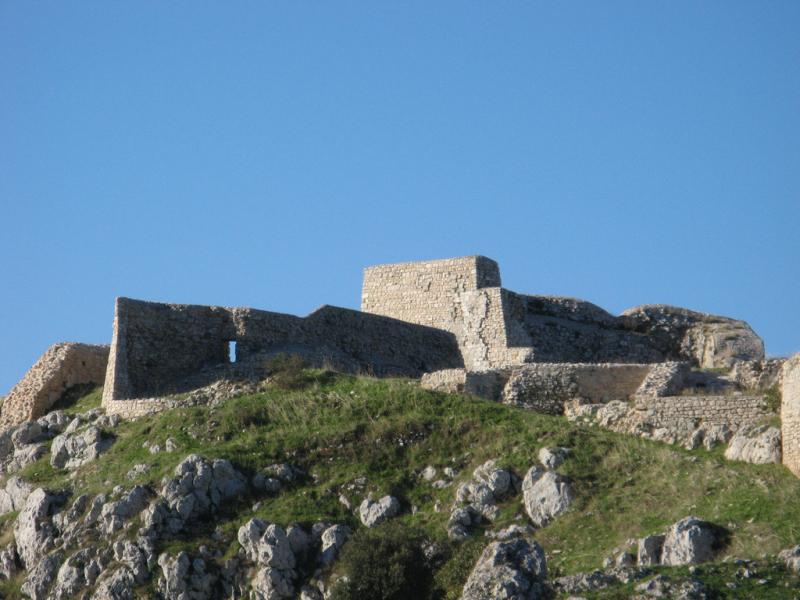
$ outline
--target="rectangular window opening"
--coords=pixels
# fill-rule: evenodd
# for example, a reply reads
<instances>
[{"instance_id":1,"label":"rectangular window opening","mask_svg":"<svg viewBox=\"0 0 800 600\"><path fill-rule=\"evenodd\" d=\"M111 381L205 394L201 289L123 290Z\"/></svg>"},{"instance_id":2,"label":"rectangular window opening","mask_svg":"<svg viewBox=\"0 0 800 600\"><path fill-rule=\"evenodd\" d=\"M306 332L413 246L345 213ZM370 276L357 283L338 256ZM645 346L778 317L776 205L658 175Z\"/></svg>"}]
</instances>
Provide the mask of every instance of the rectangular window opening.
<instances>
[{"instance_id":1,"label":"rectangular window opening","mask_svg":"<svg viewBox=\"0 0 800 600\"><path fill-rule=\"evenodd\" d=\"M237 358L236 353L236 341L229 341L228 344L229 358L229 362L231 363L235 363Z\"/></svg>"}]
</instances>

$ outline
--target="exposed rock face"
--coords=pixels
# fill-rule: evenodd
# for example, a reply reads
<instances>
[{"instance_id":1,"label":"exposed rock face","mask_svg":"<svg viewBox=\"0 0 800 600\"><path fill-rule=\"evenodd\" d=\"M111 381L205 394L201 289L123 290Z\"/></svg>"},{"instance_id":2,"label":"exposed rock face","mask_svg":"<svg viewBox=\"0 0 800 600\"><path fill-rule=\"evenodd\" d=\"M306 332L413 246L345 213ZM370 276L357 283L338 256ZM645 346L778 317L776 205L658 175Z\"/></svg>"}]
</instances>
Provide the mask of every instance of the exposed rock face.
<instances>
[{"instance_id":1,"label":"exposed rock face","mask_svg":"<svg viewBox=\"0 0 800 600\"><path fill-rule=\"evenodd\" d=\"M661 562L661 558L665 539L665 535L651 535L640 539L638 544L637 561L640 566L646 566L659 565Z\"/></svg>"},{"instance_id":2,"label":"exposed rock face","mask_svg":"<svg viewBox=\"0 0 800 600\"><path fill-rule=\"evenodd\" d=\"M569 455L571 449L560 447L556 447L548 448L547 447L540 449L538 456L539 460L545 468L553 470L559 467L566 459Z\"/></svg>"},{"instance_id":3,"label":"exposed rock face","mask_svg":"<svg viewBox=\"0 0 800 600\"><path fill-rule=\"evenodd\" d=\"M163 597L178 600L211 600L213 596L213 586L216 580L214 576L206 571L205 562L199 558L192 560L186 552L182 552L173 558L165 553L159 556L158 563L162 570L162 575L157 586Z\"/></svg>"},{"instance_id":4,"label":"exposed rock face","mask_svg":"<svg viewBox=\"0 0 800 600\"><path fill-rule=\"evenodd\" d=\"M472 526L480 522L482 518L493 520L499 511L497 505L498 501L512 491L514 479L510 472L497 466L497 460L488 460L474 470L471 480L460 485L456 492L456 502L448 522L448 536L452 539L462 539L468 536Z\"/></svg>"},{"instance_id":5,"label":"exposed rock face","mask_svg":"<svg viewBox=\"0 0 800 600\"><path fill-rule=\"evenodd\" d=\"M89 425L81 429L74 431L65 432L54 438L51 448L51 465L57 468L74 469L94 460L103 452L107 450L113 443L113 438L105 435L101 429L95 425Z\"/></svg>"},{"instance_id":6,"label":"exposed rock face","mask_svg":"<svg viewBox=\"0 0 800 600\"><path fill-rule=\"evenodd\" d=\"M51 517L55 509L62 501L61 497L49 493L41 488L36 488L28 497L22 510L17 518L14 529L14 534L20 559L24 567L31 568L45 554L54 547L54 539L57 533L52 523Z\"/></svg>"},{"instance_id":7,"label":"exposed rock face","mask_svg":"<svg viewBox=\"0 0 800 600\"><path fill-rule=\"evenodd\" d=\"M624 311L620 317L628 328L634 331L646 334L663 353L667 360L686 360L705 368L731 367L737 360L764 360L764 343L744 321L692 311L687 309L663 305L643 305Z\"/></svg>"},{"instance_id":8,"label":"exposed rock face","mask_svg":"<svg viewBox=\"0 0 800 600\"><path fill-rule=\"evenodd\" d=\"M713 548L716 541L716 536L712 525L696 517L690 516L682 519L670 527L664 539L661 563L670 566L689 565L708 561L713 558Z\"/></svg>"},{"instance_id":9,"label":"exposed rock face","mask_svg":"<svg viewBox=\"0 0 800 600\"><path fill-rule=\"evenodd\" d=\"M60 343L52 346L42 355L4 400L0 417L0 427L7 427L19 424L27 420L34 420L42 416L70 387L82 384L102 384L104 380L109 352L109 347L74 343Z\"/></svg>"},{"instance_id":10,"label":"exposed rock face","mask_svg":"<svg viewBox=\"0 0 800 600\"><path fill-rule=\"evenodd\" d=\"M725 457L730 460L737 460L757 464L780 463L782 458L781 449L781 431L776 427L761 426L754 428L748 428L738 431L731 439L725 453Z\"/></svg>"},{"instance_id":11,"label":"exposed rock face","mask_svg":"<svg viewBox=\"0 0 800 600\"><path fill-rule=\"evenodd\" d=\"M111 572L105 573L98 582L94 594L91 596L91 600L134 600L134 594L133 590L135 585L134 577L128 569L123 567Z\"/></svg>"},{"instance_id":12,"label":"exposed rock face","mask_svg":"<svg viewBox=\"0 0 800 600\"><path fill-rule=\"evenodd\" d=\"M781 384L781 375L784 359L768 359L764 360L739 361L734 364L730 376L741 388L747 390L764 391Z\"/></svg>"},{"instance_id":13,"label":"exposed rock face","mask_svg":"<svg viewBox=\"0 0 800 600\"><path fill-rule=\"evenodd\" d=\"M524 497L525 509L533 524L537 527L541 527L568 509L572 501L572 497L570 485L564 477L552 471L546 471L537 466L530 468L523 480L522 488Z\"/></svg>"},{"instance_id":14,"label":"exposed rock face","mask_svg":"<svg viewBox=\"0 0 800 600\"><path fill-rule=\"evenodd\" d=\"M5 488L0 489L0 515L15 511L20 511L25 504L25 502L33 489L31 485L25 482L20 477L12 476L7 480Z\"/></svg>"},{"instance_id":15,"label":"exposed rock face","mask_svg":"<svg viewBox=\"0 0 800 600\"><path fill-rule=\"evenodd\" d=\"M30 568L26 579L21 587L22 594L32 600L46 600L48 594L48 590L55 579L58 572L61 557L57 554L53 554L45 557Z\"/></svg>"},{"instance_id":16,"label":"exposed rock face","mask_svg":"<svg viewBox=\"0 0 800 600\"><path fill-rule=\"evenodd\" d=\"M534 600L545 597L545 589L543 583L547 575L546 563L544 551L536 542L522 539L494 542L485 549L472 571L463 589L461 600Z\"/></svg>"},{"instance_id":17,"label":"exposed rock face","mask_svg":"<svg viewBox=\"0 0 800 600\"><path fill-rule=\"evenodd\" d=\"M359 508L359 516L362 523L367 527L373 527L399 514L400 510L400 502L395 497L386 495L376 502L368 498L364 499Z\"/></svg>"},{"instance_id":18,"label":"exposed rock face","mask_svg":"<svg viewBox=\"0 0 800 600\"><path fill-rule=\"evenodd\" d=\"M334 525L325 529L321 535L321 551L320 562L324 565L329 565L334 561L340 549L347 540L352 531L346 526L342 525Z\"/></svg>"},{"instance_id":19,"label":"exposed rock face","mask_svg":"<svg viewBox=\"0 0 800 600\"><path fill-rule=\"evenodd\" d=\"M216 511L225 501L236 496L246 490L245 478L233 468L227 460L217 459L210 461L196 455L189 455L175 468L174 477L163 481L161 495L172 514L169 525L173 531L180 530L185 522Z\"/></svg>"},{"instance_id":20,"label":"exposed rock face","mask_svg":"<svg viewBox=\"0 0 800 600\"><path fill-rule=\"evenodd\" d=\"M238 530L238 541L245 550L247 557L257 565L256 573L252 580L251 584L257 598L268 600L276 600L293 597L296 559L289 536L281 526L269 524L257 519L252 519Z\"/></svg>"}]
</instances>

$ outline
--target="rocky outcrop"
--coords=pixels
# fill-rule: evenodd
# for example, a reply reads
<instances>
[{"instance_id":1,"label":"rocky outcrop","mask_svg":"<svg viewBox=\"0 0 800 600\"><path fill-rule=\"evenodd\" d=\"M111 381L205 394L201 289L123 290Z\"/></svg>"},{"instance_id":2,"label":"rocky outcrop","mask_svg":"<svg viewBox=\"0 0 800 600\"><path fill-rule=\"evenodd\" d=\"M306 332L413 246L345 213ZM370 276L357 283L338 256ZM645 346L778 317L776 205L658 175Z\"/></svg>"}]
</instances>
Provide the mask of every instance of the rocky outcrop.
<instances>
[{"instance_id":1,"label":"rocky outcrop","mask_svg":"<svg viewBox=\"0 0 800 600\"><path fill-rule=\"evenodd\" d=\"M54 547L57 531L52 522L52 516L56 509L63 501L63 497L48 492L41 488L37 488L28 497L23 508L17 518L14 528L14 536L16 541L18 554L24 567L30 568L38 562L41 557Z\"/></svg>"},{"instance_id":2,"label":"rocky outcrop","mask_svg":"<svg viewBox=\"0 0 800 600\"><path fill-rule=\"evenodd\" d=\"M645 334L664 355L667 360L685 360L704 368L730 367L738 360L764 360L764 344L746 322L729 318L697 312L682 308L664 305L641 305L624 311L620 317L626 328L641 334Z\"/></svg>"},{"instance_id":3,"label":"rocky outcrop","mask_svg":"<svg viewBox=\"0 0 800 600\"><path fill-rule=\"evenodd\" d=\"M82 466L94 460L103 452L110 448L113 443L113 438L107 435L96 425L91 424L84 427L71 429L69 426L66 431L53 439L51 450L51 458L50 462L53 467L72 470Z\"/></svg>"},{"instance_id":4,"label":"rocky outcrop","mask_svg":"<svg viewBox=\"0 0 800 600\"><path fill-rule=\"evenodd\" d=\"M463 589L461 600L481 600L496 599L519 600L535 600L546 597L545 581L547 576L547 571L544 551L535 541L518 538L513 540L494 542L485 548L473 569Z\"/></svg>"},{"instance_id":5,"label":"rocky outcrop","mask_svg":"<svg viewBox=\"0 0 800 600\"><path fill-rule=\"evenodd\" d=\"M45 352L11 391L5 399L0 412L0 427L14 426L23 422L37 419L43 415L72 387L83 384L102 384L105 377L109 347L74 343L60 343L52 346Z\"/></svg>"},{"instance_id":6,"label":"rocky outcrop","mask_svg":"<svg viewBox=\"0 0 800 600\"><path fill-rule=\"evenodd\" d=\"M760 426L740 430L732 437L725 452L725 457L729 460L735 460L758 464L781 463L782 454L781 447L781 432L778 427Z\"/></svg>"},{"instance_id":7,"label":"rocky outcrop","mask_svg":"<svg viewBox=\"0 0 800 600\"><path fill-rule=\"evenodd\" d=\"M451 539L462 539L468 536L471 526L478 523L483 519L494 520L499 511L496 503L513 490L514 482L514 477L509 471L499 468L496 460L488 460L474 470L470 480L461 484L456 491L456 502L453 508L448 524L448 534Z\"/></svg>"},{"instance_id":8,"label":"rocky outcrop","mask_svg":"<svg viewBox=\"0 0 800 600\"><path fill-rule=\"evenodd\" d=\"M543 447L538 454L538 459L546 469L553 470L557 469L564 462L571 452L569 448L559 447Z\"/></svg>"},{"instance_id":9,"label":"rocky outcrop","mask_svg":"<svg viewBox=\"0 0 800 600\"><path fill-rule=\"evenodd\" d=\"M572 494L569 482L561 475L552 471L547 471L537 466L532 466L527 473L522 484L525 509L534 526L541 527L568 509L572 501Z\"/></svg>"}]
</instances>

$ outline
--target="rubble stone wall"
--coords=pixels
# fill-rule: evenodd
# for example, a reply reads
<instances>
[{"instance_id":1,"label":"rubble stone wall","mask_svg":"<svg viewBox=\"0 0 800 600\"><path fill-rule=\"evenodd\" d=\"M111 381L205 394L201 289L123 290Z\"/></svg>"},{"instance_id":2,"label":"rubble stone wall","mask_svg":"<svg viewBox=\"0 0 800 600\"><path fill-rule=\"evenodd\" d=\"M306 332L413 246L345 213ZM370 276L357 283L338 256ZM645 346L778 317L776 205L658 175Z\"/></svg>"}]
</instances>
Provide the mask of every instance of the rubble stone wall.
<instances>
[{"instance_id":1,"label":"rubble stone wall","mask_svg":"<svg viewBox=\"0 0 800 600\"><path fill-rule=\"evenodd\" d=\"M0 426L5 427L16 425L27 420L34 420L44 415L63 395L71 387L82 384L103 384L110 347L106 346L73 343L60 343L52 346L44 353L5 398L0 416Z\"/></svg>"},{"instance_id":2,"label":"rubble stone wall","mask_svg":"<svg viewBox=\"0 0 800 600\"><path fill-rule=\"evenodd\" d=\"M635 410L647 412L647 422L658 428L682 430L686 428L687 423L696 425L701 423L727 425L734 429L747 425L754 425L771 414L763 397L758 395L729 394L731 395L698 396L636 397Z\"/></svg>"},{"instance_id":3,"label":"rubble stone wall","mask_svg":"<svg viewBox=\"0 0 800 600\"><path fill-rule=\"evenodd\" d=\"M158 303L119 298L116 305L113 333L103 401L151 398L182 392L209 383L209 378L237 374L249 368L261 369L266 358L280 352L297 353L319 364L327 361L343 370L360 371L382 375L418 376L427 371L464 366L454 335L448 332L347 309L325 306L304 318L254 309ZM236 362L229 364L229 342L236 342Z\"/></svg>"},{"instance_id":4,"label":"rubble stone wall","mask_svg":"<svg viewBox=\"0 0 800 600\"><path fill-rule=\"evenodd\" d=\"M582 364L560 363L536 363L513 368L503 391L502 400L506 403L552 414L563 414L565 403L577 399L586 404L604 403L614 400L628 400L635 394L650 371L652 365L644 364Z\"/></svg>"},{"instance_id":5,"label":"rubble stone wall","mask_svg":"<svg viewBox=\"0 0 800 600\"><path fill-rule=\"evenodd\" d=\"M800 354L796 354L784 363L782 373L782 388L781 425L783 452L783 462L796 476L800 477Z\"/></svg>"}]
</instances>

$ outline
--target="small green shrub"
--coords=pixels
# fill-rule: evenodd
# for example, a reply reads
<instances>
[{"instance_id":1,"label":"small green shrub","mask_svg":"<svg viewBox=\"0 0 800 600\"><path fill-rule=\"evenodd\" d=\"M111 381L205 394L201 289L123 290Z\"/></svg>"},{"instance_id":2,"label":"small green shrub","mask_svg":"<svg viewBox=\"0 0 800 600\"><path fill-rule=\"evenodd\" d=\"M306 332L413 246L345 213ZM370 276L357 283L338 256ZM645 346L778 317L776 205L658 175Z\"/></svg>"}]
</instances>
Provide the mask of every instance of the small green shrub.
<instances>
[{"instance_id":1,"label":"small green shrub","mask_svg":"<svg viewBox=\"0 0 800 600\"><path fill-rule=\"evenodd\" d=\"M395 523L388 523L374 529L360 528L344 547L339 563L340 573L348 578L334 588L333 600L405 600L409 598L424 599L428 596L432 580L432 575L422 549L423 537L405 526Z\"/></svg>"},{"instance_id":2,"label":"small green shrub","mask_svg":"<svg viewBox=\"0 0 800 600\"><path fill-rule=\"evenodd\" d=\"M270 376L271 383L280 389L289 390L301 389L310 383L310 378L306 372L308 365L301 356L296 354L281 353L272 357L266 361L265 367Z\"/></svg>"},{"instance_id":3,"label":"small green shrub","mask_svg":"<svg viewBox=\"0 0 800 600\"><path fill-rule=\"evenodd\" d=\"M770 412L779 413L780 411L782 400L782 395L780 386L776 385L767 390L764 394L764 398L770 411Z\"/></svg>"}]
</instances>

